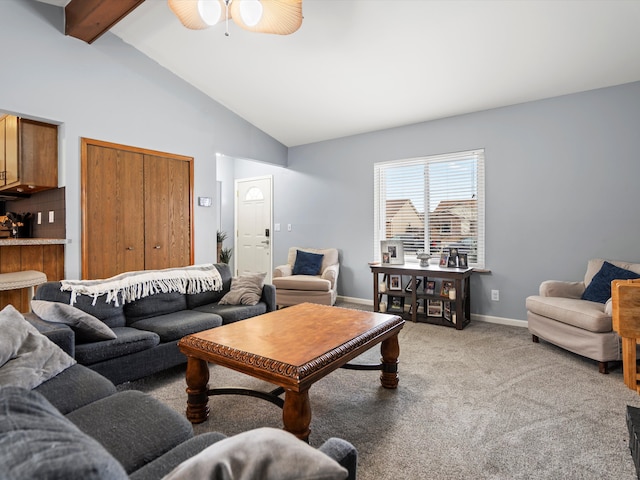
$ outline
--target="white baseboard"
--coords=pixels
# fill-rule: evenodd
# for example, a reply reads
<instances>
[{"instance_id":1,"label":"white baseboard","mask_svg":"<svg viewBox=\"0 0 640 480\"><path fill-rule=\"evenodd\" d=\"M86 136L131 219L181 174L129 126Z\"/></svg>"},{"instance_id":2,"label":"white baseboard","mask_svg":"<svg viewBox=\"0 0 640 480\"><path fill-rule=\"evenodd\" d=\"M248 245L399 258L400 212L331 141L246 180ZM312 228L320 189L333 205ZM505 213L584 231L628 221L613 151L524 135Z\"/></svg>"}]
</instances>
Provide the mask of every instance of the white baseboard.
<instances>
[{"instance_id":1,"label":"white baseboard","mask_svg":"<svg viewBox=\"0 0 640 480\"><path fill-rule=\"evenodd\" d=\"M501 317L490 316L486 315L472 314L470 318L474 321L480 321L485 322L519 327L524 328L528 328L528 322L525 320L520 320ZM338 296L338 299L344 302L373 306L373 301L369 299L365 299L353 297Z\"/></svg>"}]
</instances>

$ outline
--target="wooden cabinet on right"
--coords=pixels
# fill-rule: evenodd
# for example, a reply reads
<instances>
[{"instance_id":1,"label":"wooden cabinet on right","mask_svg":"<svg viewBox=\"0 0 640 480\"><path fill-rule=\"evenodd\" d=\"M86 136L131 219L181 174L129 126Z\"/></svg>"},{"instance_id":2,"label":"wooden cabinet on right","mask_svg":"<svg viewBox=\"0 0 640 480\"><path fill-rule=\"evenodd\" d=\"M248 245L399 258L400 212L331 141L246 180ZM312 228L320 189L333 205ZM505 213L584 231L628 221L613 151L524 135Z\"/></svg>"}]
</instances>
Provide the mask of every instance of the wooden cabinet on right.
<instances>
[{"instance_id":1,"label":"wooden cabinet on right","mask_svg":"<svg viewBox=\"0 0 640 480\"><path fill-rule=\"evenodd\" d=\"M49 124L4 114L0 120L0 190L4 193L29 194L58 187L58 130L56 125Z\"/></svg>"},{"instance_id":2,"label":"wooden cabinet on right","mask_svg":"<svg viewBox=\"0 0 640 480\"><path fill-rule=\"evenodd\" d=\"M106 278L128 271L169 268L193 264L192 233L192 215L193 163L192 158L150 151L82 138L82 199L83 203L82 276L86 279Z\"/></svg>"}]
</instances>

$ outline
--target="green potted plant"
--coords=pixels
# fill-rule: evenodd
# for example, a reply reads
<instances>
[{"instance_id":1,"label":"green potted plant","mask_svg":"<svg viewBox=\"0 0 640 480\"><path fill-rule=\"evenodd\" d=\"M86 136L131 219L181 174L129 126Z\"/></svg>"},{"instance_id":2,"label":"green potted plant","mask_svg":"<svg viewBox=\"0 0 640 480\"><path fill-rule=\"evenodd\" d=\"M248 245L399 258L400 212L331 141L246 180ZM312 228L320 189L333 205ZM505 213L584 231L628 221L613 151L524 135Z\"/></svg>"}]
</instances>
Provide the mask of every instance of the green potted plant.
<instances>
[{"instance_id":1,"label":"green potted plant","mask_svg":"<svg viewBox=\"0 0 640 480\"><path fill-rule=\"evenodd\" d=\"M223 242L227 237L227 233L223 231L218 230L216 236L217 234L217 254L216 261L217 263L221 262L221 254L223 246Z\"/></svg>"},{"instance_id":2,"label":"green potted plant","mask_svg":"<svg viewBox=\"0 0 640 480\"><path fill-rule=\"evenodd\" d=\"M230 247L226 248L222 248L220 252L220 262L222 263L229 264L230 261L232 256L232 249L233 248Z\"/></svg>"}]
</instances>

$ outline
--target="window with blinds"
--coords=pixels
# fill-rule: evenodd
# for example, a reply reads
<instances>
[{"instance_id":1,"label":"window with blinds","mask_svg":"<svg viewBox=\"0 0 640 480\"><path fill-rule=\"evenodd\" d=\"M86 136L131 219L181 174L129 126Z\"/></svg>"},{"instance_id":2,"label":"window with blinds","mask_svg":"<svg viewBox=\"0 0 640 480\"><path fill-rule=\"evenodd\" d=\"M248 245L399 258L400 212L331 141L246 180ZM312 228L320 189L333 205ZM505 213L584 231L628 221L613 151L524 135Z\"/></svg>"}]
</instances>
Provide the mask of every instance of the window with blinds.
<instances>
[{"instance_id":1,"label":"window with blinds","mask_svg":"<svg viewBox=\"0 0 640 480\"><path fill-rule=\"evenodd\" d=\"M404 248L405 262L417 261L416 254L423 250L438 258L442 252L447 253L449 248L458 248L458 252L467 254L469 266L484 267L484 149L410 159L376 163L374 169L374 258L380 261L380 240L402 240Z\"/></svg>"}]
</instances>

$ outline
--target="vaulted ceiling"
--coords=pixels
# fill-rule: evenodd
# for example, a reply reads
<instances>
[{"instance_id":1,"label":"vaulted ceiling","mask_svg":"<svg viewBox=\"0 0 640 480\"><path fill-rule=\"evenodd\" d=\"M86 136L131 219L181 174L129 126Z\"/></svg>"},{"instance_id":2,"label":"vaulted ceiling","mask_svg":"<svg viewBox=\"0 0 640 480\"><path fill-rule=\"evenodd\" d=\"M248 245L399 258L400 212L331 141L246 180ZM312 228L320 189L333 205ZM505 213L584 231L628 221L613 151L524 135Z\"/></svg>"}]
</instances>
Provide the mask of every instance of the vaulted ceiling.
<instances>
[{"instance_id":1,"label":"vaulted ceiling","mask_svg":"<svg viewBox=\"0 0 640 480\"><path fill-rule=\"evenodd\" d=\"M106 29L287 146L298 145L599 88L640 80L640 0L523 0L519 1L459 0L303 0L304 22L296 33L286 36L251 33L229 23L230 36L225 36L225 23L198 32L184 28L169 9L166 0L124 0L122 14L103 18L97 25ZM111 0L72 0L81 14L68 22L96 24L94 16L115 3ZM70 0L39 0L61 6L67 5Z\"/></svg>"}]
</instances>

